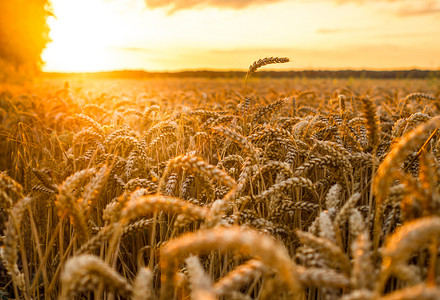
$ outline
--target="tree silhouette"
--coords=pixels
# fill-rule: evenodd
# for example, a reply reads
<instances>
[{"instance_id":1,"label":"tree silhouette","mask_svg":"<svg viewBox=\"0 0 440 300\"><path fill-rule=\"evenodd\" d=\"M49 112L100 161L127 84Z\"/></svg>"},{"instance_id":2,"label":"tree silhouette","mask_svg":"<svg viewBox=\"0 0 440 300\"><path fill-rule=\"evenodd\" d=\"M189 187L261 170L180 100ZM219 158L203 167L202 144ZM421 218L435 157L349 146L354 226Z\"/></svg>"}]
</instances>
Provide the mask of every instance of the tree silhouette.
<instances>
[{"instance_id":1,"label":"tree silhouette","mask_svg":"<svg viewBox=\"0 0 440 300\"><path fill-rule=\"evenodd\" d=\"M47 0L0 0L0 72L6 73L15 72L21 72L32 73L40 68L42 63L41 57L41 53L49 40L48 34L49 30L46 21L50 13L49 5Z\"/></svg>"}]
</instances>

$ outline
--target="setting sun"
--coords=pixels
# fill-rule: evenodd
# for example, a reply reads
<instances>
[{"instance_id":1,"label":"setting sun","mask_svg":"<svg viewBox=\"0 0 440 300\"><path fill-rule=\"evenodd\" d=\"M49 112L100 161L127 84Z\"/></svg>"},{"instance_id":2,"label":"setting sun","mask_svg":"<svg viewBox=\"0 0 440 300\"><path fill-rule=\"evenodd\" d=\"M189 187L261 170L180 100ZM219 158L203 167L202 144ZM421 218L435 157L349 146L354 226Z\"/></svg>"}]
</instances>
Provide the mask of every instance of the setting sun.
<instances>
[{"instance_id":1,"label":"setting sun","mask_svg":"<svg viewBox=\"0 0 440 300\"><path fill-rule=\"evenodd\" d=\"M65 71L82 72L110 70L116 67L122 67L124 63L121 59L116 50L118 46L127 42L124 38L124 31L128 29L124 25L125 18L109 3L104 1L88 0L80 0L78 1L53 1L54 13L57 16L48 21L51 31L50 36L53 41L46 50L43 55L43 59L47 62L47 68L58 71Z\"/></svg>"}]
</instances>

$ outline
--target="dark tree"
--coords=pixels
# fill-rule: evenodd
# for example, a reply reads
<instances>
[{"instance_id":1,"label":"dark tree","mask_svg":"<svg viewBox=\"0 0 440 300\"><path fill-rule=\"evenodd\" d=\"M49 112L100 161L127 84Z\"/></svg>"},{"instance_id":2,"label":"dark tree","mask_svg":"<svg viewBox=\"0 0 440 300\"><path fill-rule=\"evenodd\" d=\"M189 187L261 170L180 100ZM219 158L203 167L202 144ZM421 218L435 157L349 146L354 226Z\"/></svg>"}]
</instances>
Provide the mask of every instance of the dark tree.
<instances>
[{"instance_id":1,"label":"dark tree","mask_svg":"<svg viewBox=\"0 0 440 300\"><path fill-rule=\"evenodd\" d=\"M48 33L47 18L50 14L49 4L47 0L0 0L0 81L1 79L1 73L20 72L30 72L32 73L40 68L42 63L41 58L41 53L49 40Z\"/></svg>"}]
</instances>

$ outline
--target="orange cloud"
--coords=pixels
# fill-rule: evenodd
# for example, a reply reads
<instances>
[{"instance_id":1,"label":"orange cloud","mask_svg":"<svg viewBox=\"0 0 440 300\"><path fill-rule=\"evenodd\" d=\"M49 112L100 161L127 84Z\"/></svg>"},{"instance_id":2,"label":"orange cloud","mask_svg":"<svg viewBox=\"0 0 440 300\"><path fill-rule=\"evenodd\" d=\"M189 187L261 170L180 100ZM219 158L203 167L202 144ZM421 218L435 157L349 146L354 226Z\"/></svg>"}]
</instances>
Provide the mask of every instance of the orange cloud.
<instances>
[{"instance_id":1,"label":"orange cloud","mask_svg":"<svg viewBox=\"0 0 440 300\"><path fill-rule=\"evenodd\" d=\"M394 10L398 16L404 17L409 16L416 16L421 15L436 14L440 13L440 0L423 0L419 1L409 0L334 0L335 3L340 4L355 3L361 5L376 2L386 2L390 4L390 8Z\"/></svg>"},{"instance_id":2,"label":"orange cloud","mask_svg":"<svg viewBox=\"0 0 440 300\"><path fill-rule=\"evenodd\" d=\"M399 9L398 14L401 16L409 16L422 15L435 14L440 13L440 1L430 1L422 2L415 4L403 6Z\"/></svg>"},{"instance_id":3,"label":"orange cloud","mask_svg":"<svg viewBox=\"0 0 440 300\"><path fill-rule=\"evenodd\" d=\"M261 5L274 3L283 1L285 0L145 0L147 7L151 9L160 8L165 8L169 13L173 13L179 10L189 9L193 8L216 7L220 8L241 9L251 6Z\"/></svg>"},{"instance_id":4,"label":"orange cloud","mask_svg":"<svg viewBox=\"0 0 440 300\"><path fill-rule=\"evenodd\" d=\"M170 15L180 10L191 9L198 9L208 7L236 9L243 9L252 6L264 5L282 2L287 0L144 0L147 7L151 9L156 9L158 8L165 9ZM319 2L332 2L338 5L353 3L360 5L367 5L371 3L376 3L381 2L390 4L389 9L397 15L402 17L435 14L440 13L440 0L423 0L419 1L409 0L295 0L302 3Z\"/></svg>"}]
</instances>

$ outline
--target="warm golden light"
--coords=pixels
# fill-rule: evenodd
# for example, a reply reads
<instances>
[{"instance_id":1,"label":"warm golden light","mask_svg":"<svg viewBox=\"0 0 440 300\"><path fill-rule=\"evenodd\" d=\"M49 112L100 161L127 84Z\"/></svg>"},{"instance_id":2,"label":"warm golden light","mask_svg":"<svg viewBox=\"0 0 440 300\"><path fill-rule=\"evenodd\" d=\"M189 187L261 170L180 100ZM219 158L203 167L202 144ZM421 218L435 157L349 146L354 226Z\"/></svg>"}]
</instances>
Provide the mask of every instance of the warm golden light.
<instances>
[{"instance_id":1,"label":"warm golden light","mask_svg":"<svg viewBox=\"0 0 440 300\"><path fill-rule=\"evenodd\" d=\"M365 69L439 68L440 35L440 0L415 2L406 0L383 1L335 0L293 1L243 1L241 5L225 0L208 1L122 0L51 0L56 19L49 20L51 31L50 36L53 41L41 56L46 63L44 71L80 72L128 69L141 69L153 71L170 71L186 69L245 70L250 60L268 56L288 56L296 62L287 66L276 66L277 69Z\"/></svg>"},{"instance_id":2,"label":"warm golden light","mask_svg":"<svg viewBox=\"0 0 440 300\"><path fill-rule=\"evenodd\" d=\"M51 18L48 22L51 28L50 36L53 41L43 54L43 58L46 62L46 68L53 71L84 72L109 70L113 70L118 67L123 68L125 63L117 53L117 48L127 42L123 37L130 36L123 31L128 29L123 24L127 21L122 13L117 10L118 7L109 2L96 0L80 0L72 1L54 0L52 4L56 18Z\"/></svg>"}]
</instances>

